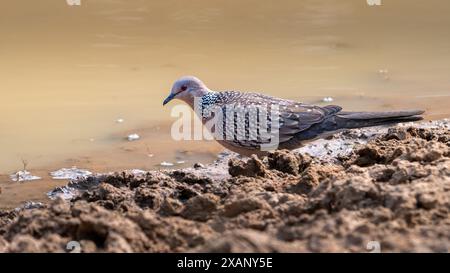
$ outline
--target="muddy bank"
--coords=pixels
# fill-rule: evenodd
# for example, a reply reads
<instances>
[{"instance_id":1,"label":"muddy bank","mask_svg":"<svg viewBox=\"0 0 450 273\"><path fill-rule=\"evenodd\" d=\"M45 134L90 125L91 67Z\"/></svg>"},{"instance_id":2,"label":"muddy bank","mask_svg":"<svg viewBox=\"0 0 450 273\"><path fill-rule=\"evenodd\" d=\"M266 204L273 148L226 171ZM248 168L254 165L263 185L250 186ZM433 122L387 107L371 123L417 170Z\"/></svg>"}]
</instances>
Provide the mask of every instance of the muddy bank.
<instances>
[{"instance_id":1,"label":"muddy bank","mask_svg":"<svg viewBox=\"0 0 450 273\"><path fill-rule=\"evenodd\" d=\"M332 252L367 252L380 246L380 251L425 252L447 252L450 246L450 137L448 120L414 125L346 131L326 140L316 141L294 152L278 151L264 158L241 158L233 154L225 154L214 164L179 170L143 172L138 170L93 177L72 183L48 193L54 200L47 205L36 204L13 210L0 212L0 251L13 252L65 252L68 242L75 241L79 243L83 252Z\"/></svg>"}]
</instances>

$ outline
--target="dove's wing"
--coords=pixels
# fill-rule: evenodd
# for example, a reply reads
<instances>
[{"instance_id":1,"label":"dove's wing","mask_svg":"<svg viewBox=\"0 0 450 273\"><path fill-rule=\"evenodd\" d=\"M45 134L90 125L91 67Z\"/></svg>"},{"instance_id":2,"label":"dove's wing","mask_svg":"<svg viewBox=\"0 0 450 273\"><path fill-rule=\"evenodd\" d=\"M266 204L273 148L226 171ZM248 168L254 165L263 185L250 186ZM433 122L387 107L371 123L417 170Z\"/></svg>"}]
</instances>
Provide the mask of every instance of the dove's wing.
<instances>
[{"instance_id":1,"label":"dove's wing","mask_svg":"<svg viewBox=\"0 0 450 273\"><path fill-rule=\"evenodd\" d=\"M256 93L243 93L235 91L218 92L218 98L213 105L221 108L225 115L227 106L237 106L237 108L247 112L250 107L257 107L271 113L274 112L278 118L278 126L268 113L266 121L268 128L274 128L278 127L279 131L279 142L282 143L290 140L297 134L309 128L313 125L322 122L327 117L341 111L341 107L337 106L329 106L321 107L288 100L281 99ZM223 127L223 131L233 132L234 140L226 139L230 144L242 147L250 147L259 148L261 144L265 144L268 140L261 139L259 135L255 137L248 137L250 133L246 129L246 137L240 137L237 133L237 128L239 124L243 124L247 127L250 122L248 117L239 119L239 115L235 114L234 119Z\"/></svg>"}]
</instances>

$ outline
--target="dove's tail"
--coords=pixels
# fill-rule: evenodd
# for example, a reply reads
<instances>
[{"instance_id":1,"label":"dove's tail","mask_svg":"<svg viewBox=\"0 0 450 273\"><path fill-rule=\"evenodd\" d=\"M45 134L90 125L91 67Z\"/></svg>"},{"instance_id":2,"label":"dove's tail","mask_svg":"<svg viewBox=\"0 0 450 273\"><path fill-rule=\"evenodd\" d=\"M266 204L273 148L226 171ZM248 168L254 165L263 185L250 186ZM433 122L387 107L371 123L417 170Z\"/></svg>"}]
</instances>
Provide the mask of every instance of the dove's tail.
<instances>
[{"instance_id":1,"label":"dove's tail","mask_svg":"<svg viewBox=\"0 0 450 273\"><path fill-rule=\"evenodd\" d=\"M342 129L347 129L367 127L394 124L402 122L418 121L423 119L420 115L424 113L424 111L418 110L405 110L407 111L383 112L339 112L329 116L322 122L315 124L308 129L303 131L296 135L295 140L298 141L313 139L318 137L322 137Z\"/></svg>"},{"instance_id":2,"label":"dove's tail","mask_svg":"<svg viewBox=\"0 0 450 273\"><path fill-rule=\"evenodd\" d=\"M420 115L425 112L421 110L407 110L405 111L381 112L340 112L336 114L333 118L333 122L337 129L346 129L366 127L399 123L402 122L418 121L424 119Z\"/></svg>"}]
</instances>

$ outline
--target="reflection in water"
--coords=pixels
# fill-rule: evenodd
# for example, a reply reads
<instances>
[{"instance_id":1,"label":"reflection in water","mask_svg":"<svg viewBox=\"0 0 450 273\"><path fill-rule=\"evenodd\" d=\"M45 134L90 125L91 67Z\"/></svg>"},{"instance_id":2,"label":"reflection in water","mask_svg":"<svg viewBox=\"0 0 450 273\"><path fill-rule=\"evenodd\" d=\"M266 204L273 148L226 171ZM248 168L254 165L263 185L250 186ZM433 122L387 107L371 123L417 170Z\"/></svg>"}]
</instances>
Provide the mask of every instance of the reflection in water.
<instances>
[{"instance_id":1,"label":"reflection in water","mask_svg":"<svg viewBox=\"0 0 450 273\"><path fill-rule=\"evenodd\" d=\"M83 0L81 6L68 6L64 0L47 0L35 1L17 0L4 2L0 11L0 80L1 84L0 127L0 172L10 172L20 167L21 158L27 158L35 168L83 154L104 154L103 168L122 167L141 162L141 158L130 159L129 154L117 152L127 148L123 138L137 128L158 128L155 133L150 129L146 137L130 153L152 150L156 156L148 161L144 167L152 167L158 162L175 159L177 152L192 148L191 144L172 142L167 125L170 120L170 108L162 108L161 103L175 79L184 74L197 75L213 88L226 89L255 90L282 97L315 102L326 96L336 97L334 102L350 109L426 108L430 119L449 116L450 88L450 38L448 34L450 2L443 0L420 1L406 0L384 1L382 6L369 7L364 0L339 1L311 0L271 1L249 0L244 1L168 0L163 1ZM203 156L195 157L212 159L218 147L197 145ZM127 121L122 124L114 123L121 116Z\"/></svg>"}]
</instances>

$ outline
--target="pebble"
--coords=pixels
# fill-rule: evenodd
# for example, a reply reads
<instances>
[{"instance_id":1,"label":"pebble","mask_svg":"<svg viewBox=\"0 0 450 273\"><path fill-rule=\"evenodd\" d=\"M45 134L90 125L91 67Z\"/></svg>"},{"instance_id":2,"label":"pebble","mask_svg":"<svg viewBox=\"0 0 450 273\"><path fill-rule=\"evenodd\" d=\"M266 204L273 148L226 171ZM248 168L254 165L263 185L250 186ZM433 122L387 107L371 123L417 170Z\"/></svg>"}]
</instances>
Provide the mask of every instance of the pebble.
<instances>
[{"instance_id":1,"label":"pebble","mask_svg":"<svg viewBox=\"0 0 450 273\"><path fill-rule=\"evenodd\" d=\"M130 134L130 136L129 134L127 138L128 140L129 141L135 141L140 139L140 136L137 134Z\"/></svg>"},{"instance_id":2,"label":"pebble","mask_svg":"<svg viewBox=\"0 0 450 273\"><path fill-rule=\"evenodd\" d=\"M196 169L204 168L206 167L202 164L200 163L196 163L192 166Z\"/></svg>"}]
</instances>

